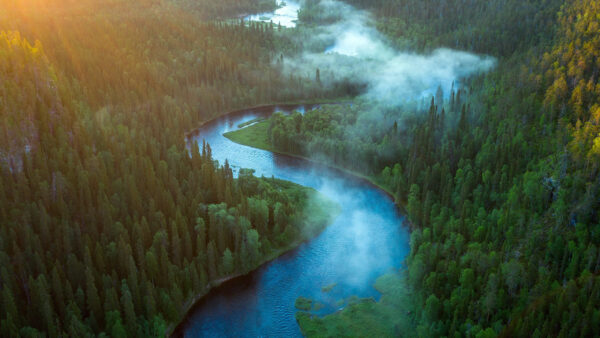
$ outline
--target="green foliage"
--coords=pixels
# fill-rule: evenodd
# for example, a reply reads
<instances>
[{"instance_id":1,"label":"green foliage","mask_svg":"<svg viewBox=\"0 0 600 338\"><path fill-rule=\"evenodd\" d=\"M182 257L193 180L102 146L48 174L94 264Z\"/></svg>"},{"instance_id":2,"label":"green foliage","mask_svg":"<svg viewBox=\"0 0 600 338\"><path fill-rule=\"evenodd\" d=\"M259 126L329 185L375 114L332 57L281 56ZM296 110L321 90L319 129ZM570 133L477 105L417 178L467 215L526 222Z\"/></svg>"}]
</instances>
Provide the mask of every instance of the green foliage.
<instances>
[{"instance_id":1,"label":"green foliage","mask_svg":"<svg viewBox=\"0 0 600 338\"><path fill-rule=\"evenodd\" d=\"M423 51L441 47L445 47L507 57L511 56L516 51L525 51L532 47L546 42L555 32L555 22L556 14L564 2L557 0L449 0L445 1L431 0L342 0L359 7L370 9L378 16L377 28L389 37L398 48Z\"/></svg>"},{"instance_id":2,"label":"green foliage","mask_svg":"<svg viewBox=\"0 0 600 338\"><path fill-rule=\"evenodd\" d=\"M234 257L229 249L230 248L226 248L222 258L223 274L230 274L234 271L235 265Z\"/></svg>"},{"instance_id":3,"label":"green foliage","mask_svg":"<svg viewBox=\"0 0 600 338\"><path fill-rule=\"evenodd\" d=\"M271 151L272 150L277 150L271 144L269 140L267 131L269 127L269 122L263 121L236 131L228 132L223 135L233 141L242 144L251 146L257 148Z\"/></svg>"},{"instance_id":4,"label":"green foliage","mask_svg":"<svg viewBox=\"0 0 600 338\"><path fill-rule=\"evenodd\" d=\"M262 13L272 11L277 8L277 0L222 0L218 1L210 0L171 0L187 10L194 10L203 20L228 19L237 16L254 13Z\"/></svg>"}]
</instances>

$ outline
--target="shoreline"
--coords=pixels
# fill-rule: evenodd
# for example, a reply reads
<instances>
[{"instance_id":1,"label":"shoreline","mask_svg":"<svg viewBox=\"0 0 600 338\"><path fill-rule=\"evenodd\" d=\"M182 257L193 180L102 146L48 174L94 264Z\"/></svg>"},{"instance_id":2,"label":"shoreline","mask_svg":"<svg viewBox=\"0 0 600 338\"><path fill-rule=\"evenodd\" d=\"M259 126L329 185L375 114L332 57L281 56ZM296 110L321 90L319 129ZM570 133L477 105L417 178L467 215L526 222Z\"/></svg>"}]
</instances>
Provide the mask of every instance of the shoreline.
<instances>
[{"instance_id":1,"label":"shoreline","mask_svg":"<svg viewBox=\"0 0 600 338\"><path fill-rule=\"evenodd\" d=\"M204 120L198 123L198 125L187 131L184 134L186 141L200 129L204 127L207 124L226 116L251 110L267 109L273 107L289 107L301 105L311 105L334 104L339 104L351 102L353 98L347 97L343 97L334 99L312 100L285 101L278 103L261 103L248 107L231 110L218 114L215 116Z\"/></svg>"},{"instance_id":2,"label":"shoreline","mask_svg":"<svg viewBox=\"0 0 600 338\"><path fill-rule=\"evenodd\" d=\"M292 242L285 246L275 250L271 254L267 255L258 262L256 266L248 270L225 276L209 282L207 286L203 292L196 295L184 303L184 314L181 319L177 323L173 323L168 326L164 336L169 337L183 337L183 330L189 319L192 311L202 300L205 297L213 290L230 281L247 276L282 256L299 248L302 244L307 243L326 230L341 213L341 207L336 204L336 208L327 221L317 230L309 236Z\"/></svg>"},{"instance_id":3,"label":"shoreline","mask_svg":"<svg viewBox=\"0 0 600 338\"><path fill-rule=\"evenodd\" d=\"M253 148L271 152L277 154L303 160L312 163L312 164L336 170L361 181L385 193L394 203L403 214L408 215L408 213L404 205L406 202L396 197L392 191L387 187L377 182L375 177L371 176L352 170L344 168L335 164L326 163L326 162L314 159L301 155L283 151L272 148L267 148L249 145L234 140L224 135L226 138L235 143ZM410 229L414 228L413 224L405 216L405 221ZM242 128L237 130L244 129Z\"/></svg>"}]
</instances>

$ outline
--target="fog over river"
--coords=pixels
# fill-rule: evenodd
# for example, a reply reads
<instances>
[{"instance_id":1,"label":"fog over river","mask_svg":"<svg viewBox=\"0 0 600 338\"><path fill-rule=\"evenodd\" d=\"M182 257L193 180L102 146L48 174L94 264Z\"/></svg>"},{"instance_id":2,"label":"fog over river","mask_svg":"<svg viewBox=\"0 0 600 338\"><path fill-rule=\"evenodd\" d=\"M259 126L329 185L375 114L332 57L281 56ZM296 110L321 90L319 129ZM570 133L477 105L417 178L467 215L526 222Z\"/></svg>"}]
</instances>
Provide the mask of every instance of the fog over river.
<instances>
[{"instance_id":1,"label":"fog over river","mask_svg":"<svg viewBox=\"0 0 600 338\"><path fill-rule=\"evenodd\" d=\"M341 205L342 211L339 217L319 236L299 248L262 267L248 276L225 284L210 293L192 312L185 327L185 337L205 337L286 337L301 336L294 317L296 298L302 296L311 298L326 306L317 313L322 314L332 313L345 305L336 304L339 300L354 295L379 298L378 292L372 286L376 278L389 271L401 268L402 262L409 251L409 230L403 226L403 216L399 214L392 200L384 193L363 182L322 167L316 167L305 161L237 144L222 136L225 132L237 129L238 124L263 116L268 116L275 110L287 112L295 110L303 111L312 107L299 106L286 109L249 110L218 119L200 129L193 141L201 143L203 138L211 145L213 157L222 164L226 158L237 173L240 167L256 169L256 175L283 179L314 188ZM322 292L321 288L334 283L338 284L328 293Z\"/></svg>"}]
</instances>

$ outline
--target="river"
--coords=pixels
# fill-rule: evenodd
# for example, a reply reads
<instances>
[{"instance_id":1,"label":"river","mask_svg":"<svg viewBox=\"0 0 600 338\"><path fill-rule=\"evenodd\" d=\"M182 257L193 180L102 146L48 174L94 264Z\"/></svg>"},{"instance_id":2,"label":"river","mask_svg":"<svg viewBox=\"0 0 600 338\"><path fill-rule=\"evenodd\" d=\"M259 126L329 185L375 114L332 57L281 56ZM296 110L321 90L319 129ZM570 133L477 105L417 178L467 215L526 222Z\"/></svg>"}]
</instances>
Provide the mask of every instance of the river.
<instances>
[{"instance_id":1,"label":"river","mask_svg":"<svg viewBox=\"0 0 600 338\"><path fill-rule=\"evenodd\" d=\"M380 294L372 287L376 278L387 272L402 268L402 263L409 251L409 230L403 223L404 219L390 198L382 191L359 179L326 167L314 165L307 161L273 153L237 144L224 137L223 133L238 129L238 124L260 117L267 117L277 110L286 113L296 110L303 113L314 106L274 106L235 112L207 123L192 136L188 141L202 143L203 138L211 145L213 157L223 164L226 158L236 173L241 168L254 168L257 176L276 177L314 188L341 205L342 211L335 221L320 235L296 249L261 267L248 275L228 282L213 290L195 306L182 326L183 336L188 337L293 337L302 336L294 317L296 310L294 304L297 297L307 297L323 304L323 308L315 313L321 315L335 312L346 305L341 300L353 295L378 299ZM330 292L323 292L322 287L338 283Z\"/></svg>"},{"instance_id":2,"label":"river","mask_svg":"<svg viewBox=\"0 0 600 338\"><path fill-rule=\"evenodd\" d=\"M273 12L269 12L250 15L245 17L244 19L250 21L272 22L275 24L280 24L281 26L290 28L296 26L296 22L298 18L298 14L297 13L301 6L298 1L290 0L285 1L281 0L278 0L277 3L279 7Z\"/></svg>"}]
</instances>

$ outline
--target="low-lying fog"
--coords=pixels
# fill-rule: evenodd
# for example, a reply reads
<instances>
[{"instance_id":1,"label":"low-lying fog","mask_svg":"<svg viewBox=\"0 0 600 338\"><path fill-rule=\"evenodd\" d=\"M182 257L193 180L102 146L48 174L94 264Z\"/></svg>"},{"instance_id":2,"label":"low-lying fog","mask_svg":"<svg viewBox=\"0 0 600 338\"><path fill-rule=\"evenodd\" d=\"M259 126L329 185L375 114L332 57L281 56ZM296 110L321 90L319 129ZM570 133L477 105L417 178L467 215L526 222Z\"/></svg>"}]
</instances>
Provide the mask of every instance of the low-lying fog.
<instances>
[{"instance_id":1,"label":"low-lying fog","mask_svg":"<svg viewBox=\"0 0 600 338\"><path fill-rule=\"evenodd\" d=\"M469 75L491 69L495 64L495 58L447 49L438 49L427 55L398 51L392 48L384 36L375 29L373 19L368 12L359 10L338 0L322 0L319 5L322 18L326 18L325 22L334 22L316 28L311 32L302 35L302 45L306 47L303 53L285 60L284 65L287 72L309 76L313 76L319 68L321 81L327 85L346 79L367 86L366 98L372 99L391 104L395 104L433 95L439 85L446 94L450 92L452 84ZM321 46L326 46L324 52Z\"/></svg>"}]
</instances>

